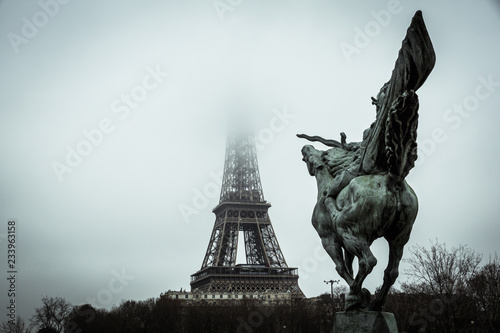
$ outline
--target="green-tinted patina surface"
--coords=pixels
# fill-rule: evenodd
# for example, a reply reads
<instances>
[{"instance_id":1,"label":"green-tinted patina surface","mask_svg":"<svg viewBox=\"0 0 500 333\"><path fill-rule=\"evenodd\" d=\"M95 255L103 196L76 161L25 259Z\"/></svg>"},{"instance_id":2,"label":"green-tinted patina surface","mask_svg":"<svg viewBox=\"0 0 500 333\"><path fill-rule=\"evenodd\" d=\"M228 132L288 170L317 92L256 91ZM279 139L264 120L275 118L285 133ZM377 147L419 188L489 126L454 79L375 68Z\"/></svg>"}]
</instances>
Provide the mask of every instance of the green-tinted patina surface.
<instances>
[{"instance_id":1,"label":"green-tinted patina surface","mask_svg":"<svg viewBox=\"0 0 500 333\"><path fill-rule=\"evenodd\" d=\"M346 313L342 320L350 317L349 311L365 309L377 312L382 310L388 292L399 274L398 269L405 245L408 241L418 210L418 198L405 179L417 160L417 132L419 103L416 92L426 80L435 65L435 53L420 10L413 18L399 53L391 78L380 90L376 98L371 99L376 108L376 119L364 133L362 142L347 143L345 134L341 133L341 142L302 134L297 136L313 141L318 141L332 148L322 152L309 145L303 147L302 154L310 174L316 178L318 189L317 203L314 208L312 222L318 233L325 249L335 263L337 272L350 285L350 292L346 299ZM389 243L389 261L384 273L383 285L372 301L369 291L363 288L363 282L378 261L369 249L373 241L383 236ZM355 256L359 264L357 274L353 274L352 263Z\"/></svg>"}]
</instances>

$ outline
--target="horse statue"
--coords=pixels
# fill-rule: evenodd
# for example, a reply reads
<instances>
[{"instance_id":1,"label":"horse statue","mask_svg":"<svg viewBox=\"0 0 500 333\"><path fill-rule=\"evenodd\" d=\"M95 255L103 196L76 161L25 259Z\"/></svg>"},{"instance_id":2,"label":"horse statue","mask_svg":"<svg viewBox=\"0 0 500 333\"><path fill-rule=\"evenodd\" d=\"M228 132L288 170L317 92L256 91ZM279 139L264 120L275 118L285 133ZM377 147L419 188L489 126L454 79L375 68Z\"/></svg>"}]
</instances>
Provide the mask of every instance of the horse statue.
<instances>
[{"instance_id":1,"label":"horse statue","mask_svg":"<svg viewBox=\"0 0 500 333\"><path fill-rule=\"evenodd\" d=\"M341 132L341 141L329 140L317 136L297 135L310 141L318 141L332 148L322 152L309 145L302 147L302 155L310 175L316 178L318 190L317 202L313 210L312 223L319 235L323 246L334 262L338 273L347 283L350 288L346 301L346 310L366 309L381 312L388 293L398 276L398 269L405 245L408 241L418 210L417 196L405 179L417 160L417 132L419 103L416 91L426 80L435 65L435 54L420 11L417 11L407 32L390 80L384 84L376 98L372 98L372 104L376 105L376 119L368 129L363 132L363 141L347 143L345 134ZM372 302L369 291L361 286L378 261L369 248L373 241L382 237L387 240L389 247L389 258L382 285ZM358 269L354 276L352 264L354 257L358 257Z\"/></svg>"}]
</instances>

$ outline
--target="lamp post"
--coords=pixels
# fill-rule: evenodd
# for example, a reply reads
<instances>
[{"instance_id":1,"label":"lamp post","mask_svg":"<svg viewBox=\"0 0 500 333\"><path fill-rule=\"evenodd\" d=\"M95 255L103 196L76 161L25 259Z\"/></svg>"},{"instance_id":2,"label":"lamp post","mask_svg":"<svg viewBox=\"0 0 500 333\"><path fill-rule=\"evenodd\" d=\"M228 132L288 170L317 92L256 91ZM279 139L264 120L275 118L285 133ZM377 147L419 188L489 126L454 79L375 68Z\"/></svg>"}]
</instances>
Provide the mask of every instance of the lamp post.
<instances>
[{"instance_id":1,"label":"lamp post","mask_svg":"<svg viewBox=\"0 0 500 333\"><path fill-rule=\"evenodd\" d=\"M324 280L325 283L331 285L331 290L332 306L332 315L334 314L335 310L334 298L333 291L333 283L338 283L341 281L339 280L330 280L328 281Z\"/></svg>"}]
</instances>

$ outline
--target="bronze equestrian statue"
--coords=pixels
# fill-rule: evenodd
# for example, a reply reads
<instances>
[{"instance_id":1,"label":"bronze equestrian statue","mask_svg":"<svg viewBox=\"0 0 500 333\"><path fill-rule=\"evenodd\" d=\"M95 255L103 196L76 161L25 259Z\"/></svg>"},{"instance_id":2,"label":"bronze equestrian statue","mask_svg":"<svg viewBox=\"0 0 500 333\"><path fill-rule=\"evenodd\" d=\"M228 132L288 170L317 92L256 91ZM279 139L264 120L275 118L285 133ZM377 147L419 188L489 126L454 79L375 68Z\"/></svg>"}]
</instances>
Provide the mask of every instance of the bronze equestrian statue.
<instances>
[{"instance_id":1,"label":"bronze equestrian statue","mask_svg":"<svg viewBox=\"0 0 500 333\"><path fill-rule=\"evenodd\" d=\"M371 99L376 108L376 119L364 133L362 143L347 143L345 134L341 132L341 141L327 140L317 136L297 135L302 138L323 143L332 148L322 152L309 145L303 146L302 153L310 175L315 176L318 188L317 202L313 210L312 222L322 241L323 246L336 265L337 272L350 285L350 292L346 299L346 311L363 309L381 311L390 288L398 276L398 269L405 245L408 241L418 210L418 198L405 179L417 159L417 131L419 102L416 93L430 74L435 64L435 54L420 10L413 18L401 48L390 80L384 84L376 98ZM368 291L361 286L378 261L370 250L373 241L383 236L389 243L389 261L384 273L383 285L372 302ZM357 274L353 274L352 264L354 257L358 258Z\"/></svg>"}]
</instances>

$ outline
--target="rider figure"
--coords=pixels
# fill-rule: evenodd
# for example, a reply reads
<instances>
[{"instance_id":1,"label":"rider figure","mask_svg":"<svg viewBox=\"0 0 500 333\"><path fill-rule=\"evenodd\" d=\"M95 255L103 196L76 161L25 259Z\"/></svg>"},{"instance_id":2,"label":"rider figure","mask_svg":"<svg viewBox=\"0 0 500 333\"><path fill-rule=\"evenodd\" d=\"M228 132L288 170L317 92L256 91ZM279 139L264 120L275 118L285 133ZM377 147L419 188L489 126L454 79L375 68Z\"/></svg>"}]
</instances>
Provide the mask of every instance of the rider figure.
<instances>
[{"instance_id":1,"label":"rider figure","mask_svg":"<svg viewBox=\"0 0 500 333\"><path fill-rule=\"evenodd\" d=\"M329 191L326 195L327 197L331 197L335 200L340 192L344 188L349 184L351 180L362 174L360 171L360 160L359 156L365 149L358 149L366 147L366 142L370 134L372 126L363 132L363 141L360 143L355 142L351 143L346 143L346 136L344 132L341 133L341 139L342 149L357 151L357 155L353 159L353 160L348 168L336 175L330 187Z\"/></svg>"}]
</instances>

